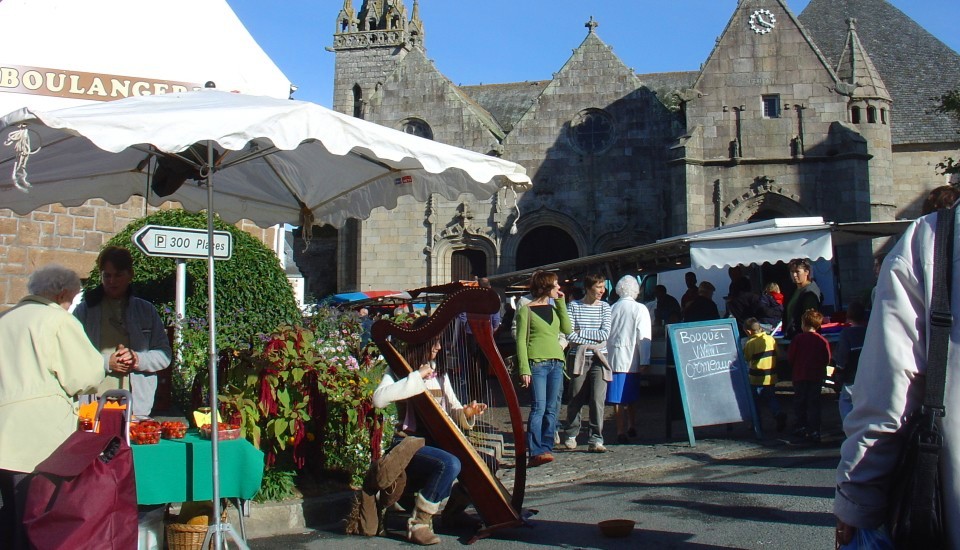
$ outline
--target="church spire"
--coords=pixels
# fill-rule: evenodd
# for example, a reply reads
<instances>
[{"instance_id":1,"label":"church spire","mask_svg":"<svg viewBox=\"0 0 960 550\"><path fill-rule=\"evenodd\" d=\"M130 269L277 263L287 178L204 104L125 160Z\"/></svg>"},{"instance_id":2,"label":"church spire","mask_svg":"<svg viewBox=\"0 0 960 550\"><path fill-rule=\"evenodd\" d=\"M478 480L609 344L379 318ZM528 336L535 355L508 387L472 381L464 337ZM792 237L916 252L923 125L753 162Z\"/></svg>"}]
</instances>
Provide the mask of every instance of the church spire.
<instances>
[{"instance_id":1,"label":"church spire","mask_svg":"<svg viewBox=\"0 0 960 550\"><path fill-rule=\"evenodd\" d=\"M836 70L838 77L852 89L851 97L859 99L876 99L891 102L891 98L880 75L859 38L856 28L856 18L847 19L848 27L847 39Z\"/></svg>"},{"instance_id":2,"label":"church spire","mask_svg":"<svg viewBox=\"0 0 960 550\"><path fill-rule=\"evenodd\" d=\"M412 9L412 13L408 28L408 32L411 45L423 47L424 36L423 23L420 17L419 2L418 0L414 0Z\"/></svg>"},{"instance_id":3,"label":"church spire","mask_svg":"<svg viewBox=\"0 0 960 550\"><path fill-rule=\"evenodd\" d=\"M336 33L352 32L356 32L358 22L356 17L356 13L352 4L352 0L344 0L343 6L337 17Z\"/></svg>"}]
</instances>

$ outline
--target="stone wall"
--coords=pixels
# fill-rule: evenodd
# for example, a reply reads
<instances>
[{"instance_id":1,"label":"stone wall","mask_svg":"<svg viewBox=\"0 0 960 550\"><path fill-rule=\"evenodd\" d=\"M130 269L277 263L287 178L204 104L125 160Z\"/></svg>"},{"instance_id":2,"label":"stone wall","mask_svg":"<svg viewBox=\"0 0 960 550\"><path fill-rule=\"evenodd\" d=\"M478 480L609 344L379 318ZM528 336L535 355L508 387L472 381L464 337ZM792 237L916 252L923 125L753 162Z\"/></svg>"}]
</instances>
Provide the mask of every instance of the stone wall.
<instances>
[{"instance_id":1,"label":"stone wall","mask_svg":"<svg viewBox=\"0 0 960 550\"><path fill-rule=\"evenodd\" d=\"M51 263L58 263L76 271L84 279L95 266L96 258L104 244L131 222L157 210L157 208L147 205L142 197L134 197L119 205L112 205L101 199L94 199L76 207L67 207L57 204L42 207L22 217L7 209L0 209L0 275L0 310L6 310L27 294L26 287L27 278L35 269ZM271 229L262 229L249 222L243 222L237 226L249 232L270 246L274 235ZM162 208L175 208L177 203L166 203Z\"/></svg>"}]
</instances>

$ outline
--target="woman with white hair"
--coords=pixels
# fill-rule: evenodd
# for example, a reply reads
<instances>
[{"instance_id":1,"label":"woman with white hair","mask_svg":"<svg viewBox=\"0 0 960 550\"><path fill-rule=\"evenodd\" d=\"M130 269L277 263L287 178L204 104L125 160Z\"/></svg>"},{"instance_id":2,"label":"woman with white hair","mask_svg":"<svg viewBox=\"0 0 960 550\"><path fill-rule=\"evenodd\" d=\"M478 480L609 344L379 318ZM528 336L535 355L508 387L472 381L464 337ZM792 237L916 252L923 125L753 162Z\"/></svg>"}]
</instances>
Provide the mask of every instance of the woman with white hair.
<instances>
[{"instance_id":1,"label":"woman with white hair","mask_svg":"<svg viewBox=\"0 0 960 550\"><path fill-rule=\"evenodd\" d=\"M622 444L628 443L630 437L636 437L635 420L635 404L639 397L640 375L645 372L650 363L652 330L650 315L646 306L637 302L640 288L636 277L628 275L619 280L615 289L620 298L611 308L611 329L607 342L608 360L613 371L613 379L608 386L606 402L613 405L617 429L617 443Z\"/></svg>"},{"instance_id":2,"label":"woman with white hair","mask_svg":"<svg viewBox=\"0 0 960 550\"><path fill-rule=\"evenodd\" d=\"M33 272L26 285L30 293L14 307L0 315L0 416L0 548L28 548L22 523L23 504L26 497L27 476L78 428L74 396L92 390L104 379L101 356L88 339L80 322L66 311L81 288L77 274L62 266L50 265Z\"/></svg>"}]
</instances>

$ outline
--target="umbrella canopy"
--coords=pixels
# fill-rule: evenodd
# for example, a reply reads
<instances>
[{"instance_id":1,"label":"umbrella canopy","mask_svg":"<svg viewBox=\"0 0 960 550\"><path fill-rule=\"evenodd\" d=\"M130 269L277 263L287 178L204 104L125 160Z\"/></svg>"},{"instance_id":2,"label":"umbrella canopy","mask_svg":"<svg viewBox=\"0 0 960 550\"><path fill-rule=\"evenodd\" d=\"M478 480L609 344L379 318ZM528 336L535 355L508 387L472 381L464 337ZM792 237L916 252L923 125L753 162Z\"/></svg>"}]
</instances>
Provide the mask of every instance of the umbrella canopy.
<instances>
[{"instance_id":1,"label":"umbrella canopy","mask_svg":"<svg viewBox=\"0 0 960 550\"><path fill-rule=\"evenodd\" d=\"M78 205L91 198L102 198L117 205L133 195L145 195L159 159L181 152L176 158L200 167L207 153L191 145L213 142L217 158L214 171L215 211L230 223L246 218L260 225L326 223L339 227L349 218L365 219L375 207L394 208L400 195L411 195L422 202L435 193L452 200L467 192L486 200L503 187L526 189L531 183L523 168L515 163L431 141L342 114L308 102L204 90L124 99L45 112L20 109L0 119L0 168L0 205L23 215L45 204ZM149 202L155 205L174 199L193 211L207 208L207 190L201 184L189 181L168 197L149 196Z\"/></svg>"}]
</instances>

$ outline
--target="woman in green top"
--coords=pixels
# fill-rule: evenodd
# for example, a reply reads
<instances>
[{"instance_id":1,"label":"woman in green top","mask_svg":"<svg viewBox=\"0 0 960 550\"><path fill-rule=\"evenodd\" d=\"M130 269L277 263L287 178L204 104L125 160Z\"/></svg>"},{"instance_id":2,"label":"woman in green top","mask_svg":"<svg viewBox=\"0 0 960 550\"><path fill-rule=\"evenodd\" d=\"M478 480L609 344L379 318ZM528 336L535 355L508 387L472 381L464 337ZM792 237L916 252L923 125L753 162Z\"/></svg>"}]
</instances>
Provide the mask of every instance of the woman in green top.
<instances>
[{"instance_id":1,"label":"woman in green top","mask_svg":"<svg viewBox=\"0 0 960 550\"><path fill-rule=\"evenodd\" d=\"M552 453L563 381L564 351L559 342L560 335L572 332L572 327L562 292L555 273L537 271L531 276L530 291L534 299L518 310L516 334L518 360L522 386L531 388L531 408L528 420L527 439L530 456L529 466L534 467L554 461Z\"/></svg>"}]
</instances>

